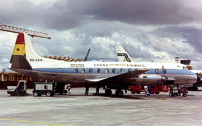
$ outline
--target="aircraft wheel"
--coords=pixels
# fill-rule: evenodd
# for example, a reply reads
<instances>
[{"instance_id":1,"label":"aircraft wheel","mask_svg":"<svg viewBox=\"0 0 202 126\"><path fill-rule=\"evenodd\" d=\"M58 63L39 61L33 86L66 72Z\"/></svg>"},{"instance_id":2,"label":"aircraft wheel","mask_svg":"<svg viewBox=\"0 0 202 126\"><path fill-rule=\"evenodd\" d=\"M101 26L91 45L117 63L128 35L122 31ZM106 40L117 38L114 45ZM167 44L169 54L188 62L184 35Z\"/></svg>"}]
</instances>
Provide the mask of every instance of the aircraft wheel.
<instances>
[{"instance_id":1,"label":"aircraft wheel","mask_svg":"<svg viewBox=\"0 0 202 126\"><path fill-rule=\"evenodd\" d=\"M46 94L47 97L50 97L51 96L51 92L49 91L47 91Z\"/></svg>"},{"instance_id":2,"label":"aircraft wheel","mask_svg":"<svg viewBox=\"0 0 202 126\"><path fill-rule=\"evenodd\" d=\"M113 93L112 92L110 89L106 89L105 92L106 95L109 96Z\"/></svg>"},{"instance_id":3,"label":"aircraft wheel","mask_svg":"<svg viewBox=\"0 0 202 126\"><path fill-rule=\"evenodd\" d=\"M118 97L122 97L123 95L123 91L122 90L118 90L117 89L116 94Z\"/></svg>"},{"instance_id":4,"label":"aircraft wheel","mask_svg":"<svg viewBox=\"0 0 202 126\"><path fill-rule=\"evenodd\" d=\"M34 97L39 96L38 92L36 91L34 91L33 94Z\"/></svg>"}]
</instances>

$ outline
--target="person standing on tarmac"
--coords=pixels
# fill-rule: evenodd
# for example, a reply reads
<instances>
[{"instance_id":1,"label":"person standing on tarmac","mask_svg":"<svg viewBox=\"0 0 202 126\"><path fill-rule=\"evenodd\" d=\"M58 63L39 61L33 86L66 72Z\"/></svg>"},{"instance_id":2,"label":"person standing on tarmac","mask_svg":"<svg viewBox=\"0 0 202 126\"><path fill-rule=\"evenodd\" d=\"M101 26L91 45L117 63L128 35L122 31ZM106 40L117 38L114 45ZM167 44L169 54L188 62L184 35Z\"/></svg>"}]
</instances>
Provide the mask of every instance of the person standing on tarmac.
<instances>
[{"instance_id":1,"label":"person standing on tarmac","mask_svg":"<svg viewBox=\"0 0 202 126\"><path fill-rule=\"evenodd\" d=\"M145 93L145 97L147 97L148 88L149 87L145 85L144 87Z\"/></svg>"},{"instance_id":2,"label":"person standing on tarmac","mask_svg":"<svg viewBox=\"0 0 202 126\"><path fill-rule=\"evenodd\" d=\"M86 90L85 91L85 95L88 95L89 89L89 85L85 85Z\"/></svg>"},{"instance_id":3,"label":"person standing on tarmac","mask_svg":"<svg viewBox=\"0 0 202 126\"><path fill-rule=\"evenodd\" d=\"M64 89L64 91L65 89L68 95L67 84L65 84Z\"/></svg>"},{"instance_id":4,"label":"person standing on tarmac","mask_svg":"<svg viewBox=\"0 0 202 126\"><path fill-rule=\"evenodd\" d=\"M68 94L71 94L70 90L71 88L71 84L67 84Z\"/></svg>"},{"instance_id":5,"label":"person standing on tarmac","mask_svg":"<svg viewBox=\"0 0 202 126\"><path fill-rule=\"evenodd\" d=\"M100 86L96 86L96 95L99 95L99 90Z\"/></svg>"}]
</instances>

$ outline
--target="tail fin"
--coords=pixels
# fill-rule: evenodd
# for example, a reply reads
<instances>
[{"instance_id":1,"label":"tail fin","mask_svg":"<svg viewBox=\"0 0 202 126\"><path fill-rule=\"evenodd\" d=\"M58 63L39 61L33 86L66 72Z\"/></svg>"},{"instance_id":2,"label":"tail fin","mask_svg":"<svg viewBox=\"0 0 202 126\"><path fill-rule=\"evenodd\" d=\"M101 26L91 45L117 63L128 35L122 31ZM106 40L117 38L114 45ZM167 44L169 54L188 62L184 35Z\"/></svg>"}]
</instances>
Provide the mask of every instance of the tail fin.
<instances>
[{"instance_id":1,"label":"tail fin","mask_svg":"<svg viewBox=\"0 0 202 126\"><path fill-rule=\"evenodd\" d=\"M32 46L32 44L29 37L26 33L19 33L17 37L15 45L11 58L10 63L8 67L9 68L11 68L13 61L15 55L20 55L24 56L30 65L32 64L30 63L37 63L42 61L49 62L54 62L54 60L50 59L44 58L38 55L34 50ZM16 61L20 61L22 60L18 60Z\"/></svg>"},{"instance_id":2,"label":"tail fin","mask_svg":"<svg viewBox=\"0 0 202 126\"><path fill-rule=\"evenodd\" d=\"M122 46L116 46L116 50L119 61L120 62L133 62L133 60L132 59L124 49Z\"/></svg>"},{"instance_id":3,"label":"tail fin","mask_svg":"<svg viewBox=\"0 0 202 126\"><path fill-rule=\"evenodd\" d=\"M13 61L13 57L16 55L22 55L26 57L25 49L25 45L24 34L23 33L19 33L17 37L14 49L11 57L10 62L11 64Z\"/></svg>"}]
</instances>

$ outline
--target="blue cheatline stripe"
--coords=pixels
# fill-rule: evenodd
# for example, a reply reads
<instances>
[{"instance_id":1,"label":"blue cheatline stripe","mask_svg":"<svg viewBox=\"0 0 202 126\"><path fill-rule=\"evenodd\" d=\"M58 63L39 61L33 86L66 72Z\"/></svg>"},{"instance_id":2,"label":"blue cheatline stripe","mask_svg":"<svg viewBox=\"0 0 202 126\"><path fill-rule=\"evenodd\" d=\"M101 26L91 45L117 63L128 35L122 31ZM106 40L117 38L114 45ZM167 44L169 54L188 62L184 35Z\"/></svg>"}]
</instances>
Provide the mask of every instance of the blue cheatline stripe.
<instances>
[{"instance_id":1,"label":"blue cheatline stripe","mask_svg":"<svg viewBox=\"0 0 202 126\"><path fill-rule=\"evenodd\" d=\"M75 69L78 69L78 73L82 73L82 68L40 68L36 69L32 69L35 70L46 72L64 73L75 73ZM183 74L190 75L194 75L196 74L188 70L184 70L170 69L166 69L166 74ZM157 69L148 69L150 70L145 73L148 74L156 74L155 70ZM91 73L98 73L98 68L92 68L92 70L93 72ZM121 68L117 69L116 67L116 73L119 74L121 73ZM114 68L108 68L109 72L107 73L111 74L113 73L112 70ZM158 69L158 74L163 74L163 70L162 69ZM101 72L99 73L105 73L105 69L107 68L100 68ZM89 69L91 68L85 68L85 73L90 73ZM127 73L129 69L123 69L125 74L126 73ZM136 69L130 69L133 71Z\"/></svg>"}]
</instances>

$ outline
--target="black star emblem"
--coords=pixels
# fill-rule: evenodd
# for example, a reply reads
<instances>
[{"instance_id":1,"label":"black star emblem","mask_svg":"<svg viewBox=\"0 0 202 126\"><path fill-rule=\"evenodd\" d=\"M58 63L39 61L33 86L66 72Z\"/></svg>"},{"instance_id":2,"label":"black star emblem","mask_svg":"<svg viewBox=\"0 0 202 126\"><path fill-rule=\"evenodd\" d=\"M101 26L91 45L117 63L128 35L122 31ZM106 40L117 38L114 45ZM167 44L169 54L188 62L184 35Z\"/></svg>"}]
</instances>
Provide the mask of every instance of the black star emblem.
<instances>
[{"instance_id":1,"label":"black star emblem","mask_svg":"<svg viewBox=\"0 0 202 126\"><path fill-rule=\"evenodd\" d=\"M17 52L18 51L21 49L17 48Z\"/></svg>"}]
</instances>

